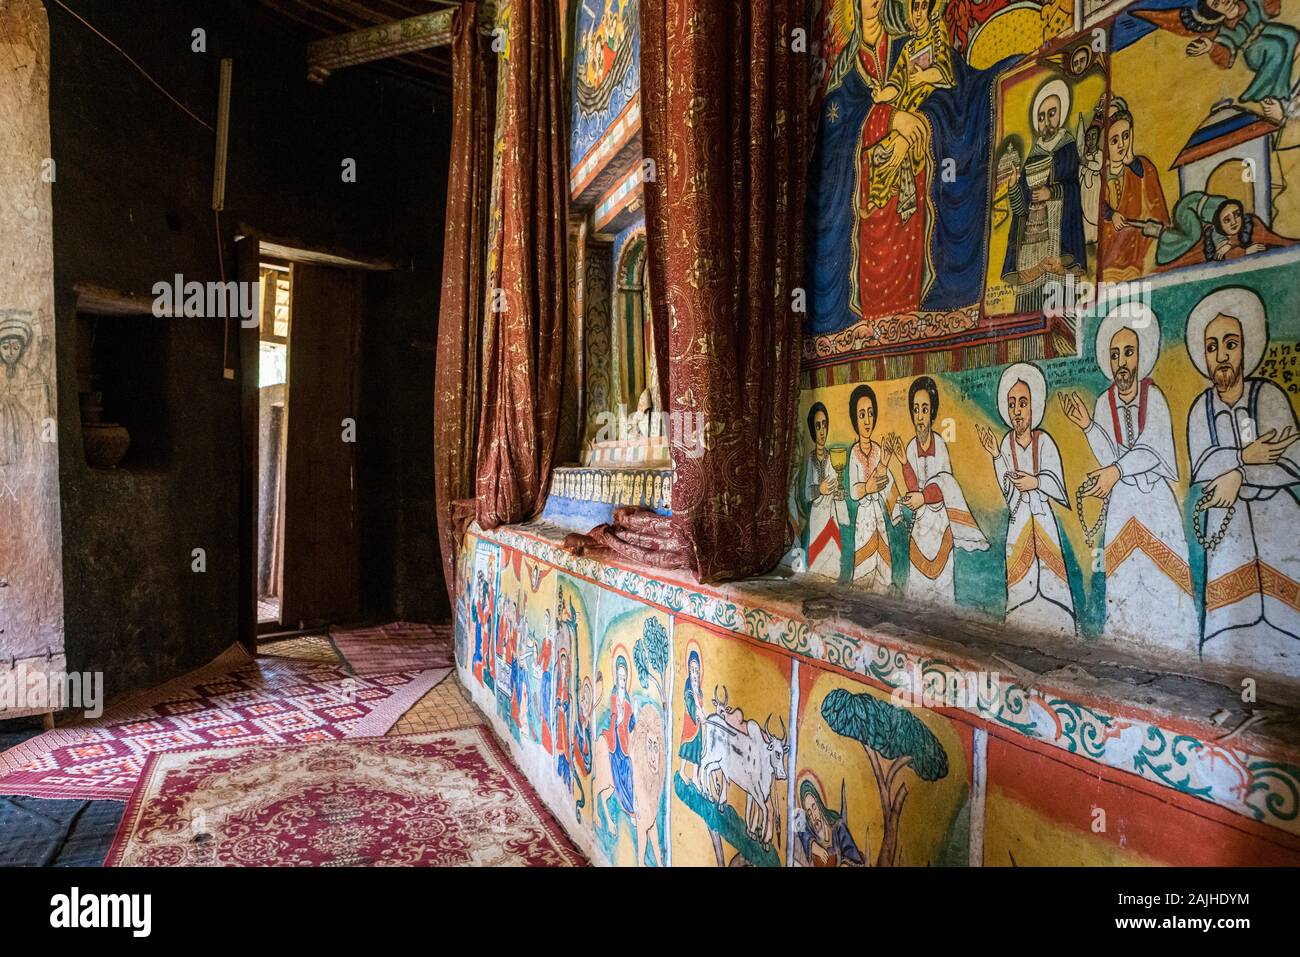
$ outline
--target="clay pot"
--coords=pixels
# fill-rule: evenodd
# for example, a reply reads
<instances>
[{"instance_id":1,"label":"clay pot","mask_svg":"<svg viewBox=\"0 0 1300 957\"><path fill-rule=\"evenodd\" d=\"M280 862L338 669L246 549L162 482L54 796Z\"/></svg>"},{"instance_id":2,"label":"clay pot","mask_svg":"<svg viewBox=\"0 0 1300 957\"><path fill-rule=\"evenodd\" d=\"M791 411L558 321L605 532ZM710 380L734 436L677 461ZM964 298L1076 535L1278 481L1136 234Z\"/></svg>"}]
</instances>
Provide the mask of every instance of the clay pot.
<instances>
[{"instance_id":1,"label":"clay pot","mask_svg":"<svg viewBox=\"0 0 1300 957\"><path fill-rule=\"evenodd\" d=\"M130 447L130 436L128 430L120 424L102 422L102 392L82 392L79 396L81 411L84 454L87 464L93 467L111 469L119 465Z\"/></svg>"}]
</instances>

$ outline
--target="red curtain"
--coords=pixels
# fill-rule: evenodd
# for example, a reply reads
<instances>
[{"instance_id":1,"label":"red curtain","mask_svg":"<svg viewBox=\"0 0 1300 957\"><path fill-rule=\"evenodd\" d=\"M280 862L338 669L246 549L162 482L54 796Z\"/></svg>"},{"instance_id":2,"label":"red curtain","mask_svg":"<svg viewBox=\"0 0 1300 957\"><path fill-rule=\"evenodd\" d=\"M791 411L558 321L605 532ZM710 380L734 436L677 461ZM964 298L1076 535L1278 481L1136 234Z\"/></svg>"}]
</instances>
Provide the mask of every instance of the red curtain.
<instances>
[{"instance_id":1,"label":"red curtain","mask_svg":"<svg viewBox=\"0 0 1300 957\"><path fill-rule=\"evenodd\" d=\"M523 520L540 511L547 495L556 444L564 373L565 322L568 311L567 246L568 155L560 47L562 21L557 0L513 0L508 8L507 50L502 55L500 69L505 70L501 126L499 258L489 276L489 304L484 316L484 360L477 474L477 519L484 529Z\"/></svg>"},{"instance_id":2,"label":"red curtain","mask_svg":"<svg viewBox=\"0 0 1300 957\"><path fill-rule=\"evenodd\" d=\"M804 273L804 207L809 139L808 53L794 50L796 29L805 27L805 0L641 0L643 135L646 155L655 161L655 180L645 183L651 290L658 356L672 415L702 413L708 441L702 456L673 435L673 529L701 582L718 581L764 573L774 567L787 549L787 499L798 392L802 313L795 311L794 293Z\"/></svg>"},{"instance_id":3,"label":"red curtain","mask_svg":"<svg viewBox=\"0 0 1300 957\"><path fill-rule=\"evenodd\" d=\"M478 30L475 2L463 5L455 14L452 61L454 83L452 133L435 378L435 489L438 527L446 584L454 607L456 556L466 521L473 511L464 504L475 495L474 457L479 407L479 346L486 289L485 261L491 163L490 146L496 56Z\"/></svg>"}]
</instances>

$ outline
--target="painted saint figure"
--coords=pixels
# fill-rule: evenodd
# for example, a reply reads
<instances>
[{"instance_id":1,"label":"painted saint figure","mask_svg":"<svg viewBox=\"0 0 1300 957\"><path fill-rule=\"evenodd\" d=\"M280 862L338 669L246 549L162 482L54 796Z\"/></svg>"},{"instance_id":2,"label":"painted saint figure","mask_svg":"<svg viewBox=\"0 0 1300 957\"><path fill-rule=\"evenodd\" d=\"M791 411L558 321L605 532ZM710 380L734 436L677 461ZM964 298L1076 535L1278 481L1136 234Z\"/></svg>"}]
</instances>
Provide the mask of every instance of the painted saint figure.
<instances>
[{"instance_id":1,"label":"painted saint figure","mask_svg":"<svg viewBox=\"0 0 1300 957\"><path fill-rule=\"evenodd\" d=\"M491 593L482 569L479 569L477 575L477 597L471 608L471 614L475 628L475 646L471 664L472 673L484 685L491 688L490 665L485 668L485 660L490 661L492 656L491 647L491 638L493 626Z\"/></svg>"},{"instance_id":2,"label":"painted saint figure","mask_svg":"<svg viewBox=\"0 0 1300 957\"><path fill-rule=\"evenodd\" d=\"M864 858L849 830L846 817L845 785L842 780L840 810L836 812L827 808L815 782L807 777L801 783L799 789L799 808L794 825L794 864L801 867L826 867L867 866Z\"/></svg>"},{"instance_id":3,"label":"painted saint figure","mask_svg":"<svg viewBox=\"0 0 1300 957\"><path fill-rule=\"evenodd\" d=\"M1288 395L1273 382L1253 376L1264 355L1268 339L1267 312L1257 292L1244 287L1226 287L1203 298L1188 318L1186 340L1192 363L1211 384L1193 403L1188 417L1188 442L1193 484L1203 484L1200 512L1200 535L1207 552L1202 658L1241 667L1294 670L1294 656L1300 652L1300 553L1296 548L1296 529L1300 527L1300 432Z\"/></svg>"},{"instance_id":4,"label":"painted saint figure","mask_svg":"<svg viewBox=\"0 0 1300 957\"><path fill-rule=\"evenodd\" d=\"M1107 161L1105 199L1099 246L1102 254L1103 279L1113 282L1123 282L1139 278L1152 270L1159 231L1169 220L1169 212L1157 168L1147 156L1135 155L1134 120L1125 101L1115 97L1111 103L1106 143Z\"/></svg>"},{"instance_id":5,"label":"painted saint figure","mask_svg":"<svg viewBox=\"0 0 1300 957\"><path fill-rule=\"evenodd\" d=\"M910 568L905 593L910 598L952 604L954 600L954 547L968 551L987 551L988 543L969 509L960 486L955 479L946 441L932 429L939 407L938 386L932 377L925 376L915 379L909 389L909 403L915 434L904 451L901 439L892 432L887 441L895 457L902 462L904 494L893 507L894 523L902 520L902 507L906 506L914 515L909 544Z\"/></svg>"},{"instance_id":6,"label":"painted saint figure","mask_svg":"<svg viewBox=\"0 0 1300 957\"><path fill-rule=\"evenodd\" d=\"M701 660L698 650L692 648L688 657L687 677L683 688L684 710L682 720L681 743L679 747L679 755L683 761L682 776L687 777L686 764L693 766L691 775L700 762L703 748L703 723L705 718L702 691L702 671Z\"/></svg>"},{"instance_id":7,"label":"painted saint figure","mask_svg":"<svg viewBox=\"0 0 1300 957\"><path fill-rule=\"evenodd\" d=\"M841 564L841 527L848 524L847 506L843 496L840 477L832 465L831 456L826 446L829 426L828 413L824 404L816 401L808 413L808 427L815 447L808 457L805 472L805 482L810 503L807 569L809 573L839 578Z\"/></svg>"},{"instance_id":8,"label":"painted saint figure","mask_svg":"<svg viewBox=\"0 0 1300 957\"><path fill-rule=\"evenodd\" d=\"M40 422L47 417L50 406L48 385L39 372L23 361L30 347L34 333L33 326L22 314L0 313L0 467L9 470L32 469L35 465Z\"/></svg>"},{"instance_id":9,"label":"painted saint figure","mask_svg":"<svg viewBox=\"0 0 1300 957\"><path fill-rule=\"evenodd\" d=\"M1174 269L1186 266L1236 259L1268 250L1292 245L1295 241L1275 233L1255 214L1247 214L1239 200L1194 190L1176 201L1170 225L1156 232L1156 262L1161 269Z\"/></svg>"},{"instance_id":10,"label":"painted saint figure","mask_svg":"<svg viewBox=\"0 0 1300 957\"><path fill-rule=\"evenodd\" d=\"M1007 623L1021 628L1069 636L1076 632L1074 604L1062 548L1060 529L1051 502L1069 506L1059 449L1050 435L1039 429L1046 405L1046 384L1042 372L1030 363L1017 363L1004 370L999 386L999 411L1011 429L999 444L992 430L977 426L980 443L993 461L995 479L1010 512L1006 543Z\"/></svg>"},{"instance_id":11,"label":"painted saint figure","mask_svg":"<svg viewBox=\"0 0 1300 957\"><path fill-rule=\"evenodd\" d=\"M1197 632L1198 619L1181 509L1173 487L1179 478L1171 415L1164 394L1151 378L1161 346L1158 318L1144 305L1133 303L1116 306L1100 324L1096 341L1096 361L1113 384L1098 396L1091 415L1077 393L1063 393L1059 399L1066 416L1083 432L1100 468L1090 472L1083 488L1084 494L1105 502L1104 549L1106 624L1108 631L1128 640L1156 639L1172 647L1187 649L1189 637ZM1156 609L1160 620L1151 621Z\"/></svg>"},{"instance_id":12,"label":"painted saint figure","mask_svg":"<svg viewBox=\"0 0 1300 957\"><path fill-rule=\"evenodd\" d=\"M625 656L619 655L615 662L615 685L611 692L609 725L604 732L610 756L610 770L613 789L624 812L632 816L634 812L633 770L630 747L631 734L636 726L628 685L628 664ZM604 793L597 793L596 803L599 807L604 797Z\"/></svg>"},{"instance_id":13,"label":"painted saint figure","mask_svg":"<svg viewBox=\"0 0 1300 957\"><path fill-rule=\"evenodd\" d=\"M849 496L858 503L855 523L853 580L870 590L882 593L892 586L892 567L888 534L897 493L889 466L892 454L872 439L878 411L876 396L870 386L864 384L856 387L850 397L849 411L858 439L852 447L849 465Z\"/></svg>"},{"instance_id":14,"label":"painted saint figure","mask_svg":"<svg viewBox=\"0 0 1300 957\"><path fill-rule=\"evenodd\" d=\"M1036 93L1030 118L1035 134L1035 143L1023 161L1012 148L1008 154L1019 170L1009 185L1008 198L1012 215L1011 231L1002 273L1004 281L1016 287L1016 312L1035 311L1041 307L1049 277L1063 278L1066 273L1081 273L1087 265L1080 177L1080 152L1072 132L1063 125L1070 109L1070 88L1064 79L1054 78L1044 83Z\"/></svg>"}]
</instances>

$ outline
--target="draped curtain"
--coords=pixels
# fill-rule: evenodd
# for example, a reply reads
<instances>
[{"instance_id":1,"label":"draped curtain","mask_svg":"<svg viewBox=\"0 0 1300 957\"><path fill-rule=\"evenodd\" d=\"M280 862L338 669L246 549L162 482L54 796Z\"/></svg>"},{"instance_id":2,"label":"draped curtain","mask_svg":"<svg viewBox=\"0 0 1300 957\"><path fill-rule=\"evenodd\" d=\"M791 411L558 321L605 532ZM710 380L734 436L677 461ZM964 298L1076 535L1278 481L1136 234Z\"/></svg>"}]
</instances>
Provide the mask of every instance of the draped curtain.
<instances>
[{"instance_id":1,"label":"draped curtain","mask_svg":"<svg viewBox=\"0 0 1300 957\"><path fill-rule=\"evenodd\" d=\"M483 375L477 473L477 520L484 529L523 520L540 511L547 495L557 438L564 371L565 326L568 309L567 241L568 157L560 45L562 20L558 0L513 0L508 8L507 45L499 68L505 71L501 123L499 256L489 278L488 307L484 314Z\"/></svg>"},{"instance_id":2,"label":"draped curtain","mask_svg":"<svg viewBox=\"0 0 1300 957\"><path fill-rule=\"evenodd\" d=\"M645 183L654 338L658 369L673 416L702 414L708 439L702 456L675 434L670 445L675 469L671 547L704 583L761 574L774 567L787 549L787 502L797 403L802 319L793 294L803 281L804 208L809 137L809 54L794 50L796 28L805 28L805 0L642 0L641 81L645 154L655 162L655 180Z\"/></svg>"},{"instance_id":3,"label":"draped curtain","mask_svg":"<svg viewBox=\"0 0 1300 957\"><path fill-rule=\"evenodd\" d=\"M490 144L495 86L495 54L478 30L476 4L470 1L457 10L453 26L452 63L454 81L452 134L435 378L435 487L438 529L445 579L453 606L455 602L455 559L475 491L474 453L478 430L480 343L486 290L485 262L491 164Z\"/></svg>"}]
</instances>

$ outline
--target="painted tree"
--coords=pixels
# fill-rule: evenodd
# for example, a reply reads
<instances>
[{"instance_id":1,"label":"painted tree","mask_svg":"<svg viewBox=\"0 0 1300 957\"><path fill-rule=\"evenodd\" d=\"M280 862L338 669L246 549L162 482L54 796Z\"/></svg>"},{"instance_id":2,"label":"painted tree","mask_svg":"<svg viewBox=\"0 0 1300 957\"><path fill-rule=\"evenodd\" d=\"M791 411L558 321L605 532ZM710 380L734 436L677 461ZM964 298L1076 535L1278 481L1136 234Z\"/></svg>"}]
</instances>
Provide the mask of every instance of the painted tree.
<instances>
[{"instance_id":1,"label":"painted tree","mask_svg":"<svg viewBox=\"0 0 1300 957\"><path fill-rule=\"evenodd\" d=\"M633 659L641 685L648 688L652 685L658 690L660 702L667 702L662 677L666 675L670 651L670 645L663 625L657 617L650 617L644 622L642 638L637 641L633 650Z\"/></svg>"},{"instance_id":2,"label":"painted tree","mask_svg":"<svg viewBox=\"0 0 1300 957\"><path fill-rule=\"evenodd\" d=\"M938 739L913 713L867 693L854 694L844 689L830 691L822 703L821 713L823 718L834 732L860 743L870 762L879 792L884 820L884 833L875 866L892 866L897 859L899 823L908 788L906 781L898 777L908 767L923 781L934 781L945 777L948 771L947 756Z\"/></svg>"}]
</instances>

